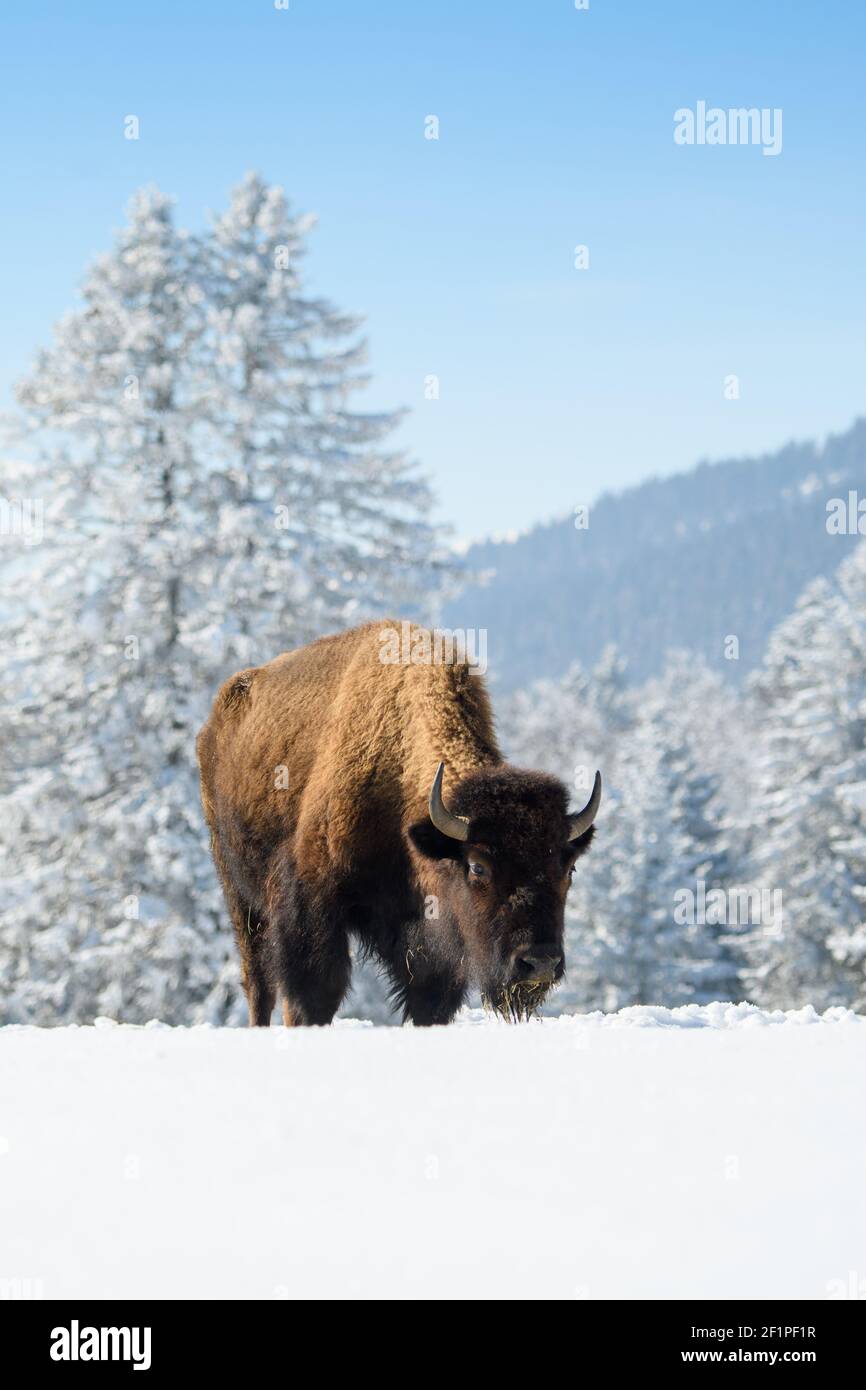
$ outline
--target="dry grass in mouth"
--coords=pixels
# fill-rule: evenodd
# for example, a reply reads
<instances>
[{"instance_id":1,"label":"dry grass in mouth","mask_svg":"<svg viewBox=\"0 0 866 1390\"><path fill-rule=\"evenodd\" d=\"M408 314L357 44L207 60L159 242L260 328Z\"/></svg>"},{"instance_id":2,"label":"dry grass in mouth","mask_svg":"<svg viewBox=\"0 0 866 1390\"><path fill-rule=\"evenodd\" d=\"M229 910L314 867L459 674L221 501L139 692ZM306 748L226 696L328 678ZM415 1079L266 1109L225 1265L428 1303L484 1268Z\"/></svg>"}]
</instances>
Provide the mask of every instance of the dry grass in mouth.
<instances>
[{"instance_id":1,"label":"dry grass in mouth","mask_svg":"<svg viewBox=\"0 0 866 1390\"><path fill-rule=\"evenodd\" d=\"M519 982L505 987L497 996L483 995L482 1000L485 1010L495 1014L508 1023L526 1022L535 1016L543 1003L550 988L547 982Z\"/></svg>"}]
</instances>

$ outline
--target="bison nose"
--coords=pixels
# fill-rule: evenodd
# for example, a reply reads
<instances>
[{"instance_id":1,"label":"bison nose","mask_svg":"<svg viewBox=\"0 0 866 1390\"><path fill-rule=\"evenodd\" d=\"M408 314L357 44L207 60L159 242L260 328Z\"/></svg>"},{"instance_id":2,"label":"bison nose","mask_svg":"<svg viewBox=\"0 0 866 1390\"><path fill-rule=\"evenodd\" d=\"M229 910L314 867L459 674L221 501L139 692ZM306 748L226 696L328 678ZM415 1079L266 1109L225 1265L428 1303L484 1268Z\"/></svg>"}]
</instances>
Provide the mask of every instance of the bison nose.
<instances>
[{"instance_id":1,"label":"bison nose","mask_svg":"<svg viewBox=\"0 0 866 1390\"><path fill-rule=\"evenodd\" d=\"M562 959L561 952L546 951L524 951L519 954L516 964L518 974L523 980L533 983L549 983L555 980L557 969Z\"/></svg>"}]
</instances>

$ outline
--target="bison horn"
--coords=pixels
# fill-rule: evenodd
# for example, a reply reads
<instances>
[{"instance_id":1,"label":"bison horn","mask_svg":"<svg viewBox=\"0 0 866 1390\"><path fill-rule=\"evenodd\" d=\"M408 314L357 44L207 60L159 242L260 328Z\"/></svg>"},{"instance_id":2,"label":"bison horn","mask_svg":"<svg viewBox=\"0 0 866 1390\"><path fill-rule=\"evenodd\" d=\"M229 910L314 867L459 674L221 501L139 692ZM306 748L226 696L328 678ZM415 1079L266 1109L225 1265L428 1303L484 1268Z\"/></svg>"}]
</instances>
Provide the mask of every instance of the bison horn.
<instances>
[{"instance_id":1,"label":"bison horn","mask_svg":"<svg viewBox=\"0 0 866 1390\"><path fill-rule=\"evenodd\" d=\"M458 841L467 841L469 833L469 822L467 818L452 814L445 806L442 797L442 782L445 764L440 761L434 780L429 799L429 815L434 826L443 834Z\"/></svg>"},{"instance_id":2,"label":"bison horn","mask_svg":"<svg viewBox=\"0 0 866 1390\"><path fill-rule=\"evenodd\" d=\"M589 800L583 810L569 817L569 842L573 842L585 833L592 825L597 814L601 799L602 786L600 773L596 771L593 788Z\"/></svg>"}]
</instances>

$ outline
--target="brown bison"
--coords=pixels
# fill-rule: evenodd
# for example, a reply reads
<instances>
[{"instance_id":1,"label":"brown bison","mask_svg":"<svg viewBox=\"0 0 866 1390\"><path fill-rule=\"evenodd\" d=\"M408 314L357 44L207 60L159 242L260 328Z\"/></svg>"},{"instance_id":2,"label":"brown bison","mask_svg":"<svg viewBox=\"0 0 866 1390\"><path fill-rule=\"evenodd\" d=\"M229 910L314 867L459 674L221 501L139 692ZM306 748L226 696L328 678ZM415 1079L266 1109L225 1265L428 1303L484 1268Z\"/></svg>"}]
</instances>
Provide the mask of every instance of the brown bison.
<instances>
[{"instance_id":1,"label":"brown bison","mask_svg":"<svg viewBox=\"0 0 866 1390\"><path fill-rule=\"evenodd\" d=\"M512 1018L529 1017L562 975L564 904L575 862L588 849L602 792L599 774L585 809L570 815L565 785L549 775L510 767L498 751L485 684L464 660L437 660L436 634L413 626L410 659L392 660L386 641L397 625L374 623L327 638L235 675L222 686L197 742L203 805L212 836L213 851L237 937L251 1025L267 1025L279 994L286 1025L330 1023L350 985L350 935L386 968L404 1018L419 1024L448 1023L475 984L490 1007Z\"/></svg>"}]
</instances>

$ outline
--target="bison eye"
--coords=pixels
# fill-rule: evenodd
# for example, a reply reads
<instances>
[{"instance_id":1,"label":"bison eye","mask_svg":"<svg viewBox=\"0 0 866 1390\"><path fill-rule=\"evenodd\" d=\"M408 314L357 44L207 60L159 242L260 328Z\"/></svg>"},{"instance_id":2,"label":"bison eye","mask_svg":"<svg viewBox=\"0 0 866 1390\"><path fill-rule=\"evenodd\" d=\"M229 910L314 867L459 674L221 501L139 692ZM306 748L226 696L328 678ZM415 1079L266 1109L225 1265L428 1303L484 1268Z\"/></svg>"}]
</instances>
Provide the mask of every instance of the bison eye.
<instances>
[{"instance_id":1,"label":"bison eye","mask_svg":"<svg viewBox=\"0 0 866 1390\"><path fill-rule=\"evenodd\" d=\"M470 875L479 879L487 879L489 876L489 871L486 865L479 861L474 860L470 860L468 864L468 870Z\"/></svg>"}]
</instances>

